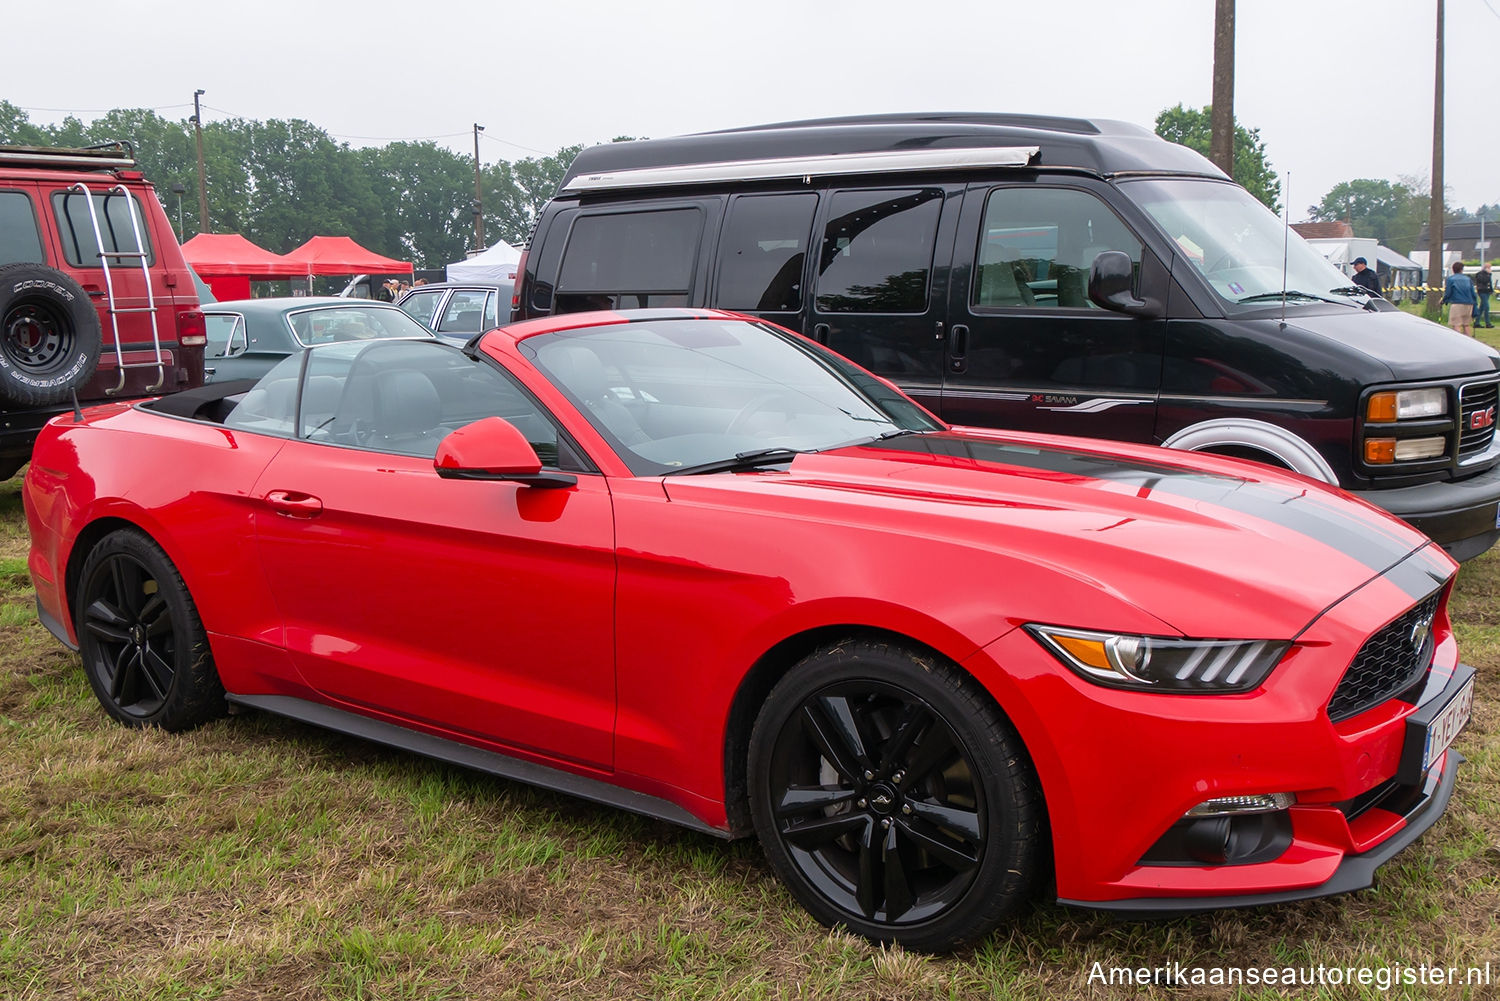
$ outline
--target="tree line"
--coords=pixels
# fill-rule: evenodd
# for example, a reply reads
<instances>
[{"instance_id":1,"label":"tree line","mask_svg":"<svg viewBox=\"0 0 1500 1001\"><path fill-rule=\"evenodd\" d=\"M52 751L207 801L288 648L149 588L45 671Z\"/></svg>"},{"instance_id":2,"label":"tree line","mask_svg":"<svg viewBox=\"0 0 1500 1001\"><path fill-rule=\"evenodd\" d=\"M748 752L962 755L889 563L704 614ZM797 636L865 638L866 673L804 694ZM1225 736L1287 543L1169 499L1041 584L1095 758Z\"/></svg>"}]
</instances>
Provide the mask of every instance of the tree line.
<instances>
[{"instance_id":1,"label":"tree line","mask_svg":"<svg viewBox=\"0 0 1500 1001\"><path fill-rule=\"evenodd\" d=\"M433 269L463 258L474 242L473 209L475 181L474 160L430 141L399 141L380 146L353 147L304 120L248 120L235 118L203 124L203 140L209 232L237 233L276 253L286 253L314 235L347 235L374 252ZM0 145L81 146L121 139L131 142L143 173L154 185L174 225L181 221L183 242L204 230L199 221L197 160L192 120L171 121L147 109L117 109L86 123L73 115L54 125L34 124L23 109L0 99ZM482 165L480 173L486 242L522 243L538 210L555 191L581 144L544 156ZM180 196L173 193L174 184L186 189Z\"/></svg>"},{"instance_id":2,"label":"tree line","mask_svg":"<svg viewBox=\"0 0 1500 1001\"><path fill-rule=\"evenodd\" d=\"M315 234L346 235L379 253L433 269L463 258L473 244L474 160L430 141L395 141L382 146L352 147L305 120L249 120L234 118L204 124L203 141L210 232L236 232L276 253L285 253ZM191 119L171 121L147 109L118 109L86 123L73 115L54 125L34 124L23 109L0 99L0 144L78 146L120 139L130 140L146 177L154 183L184 242L201 231L197 195L197 160ZM1355 179L1338 184L1307 210L1312 220L1349 220L1358 235L1372 237L1404 255L1411 251L1428 216L1427 182L1417 176L1395 180ZM573 145L549 155L481 165L485 240L522 244L540 208L553 193L581 145ZM1235 124L1235 179L1274 212L1281 212L1280 183L1259 130ZM1207 154L1210 134L1210 108L1165 108L1154 121L1157 135ZM1475 213L1461 208L1449 210L1448 220L1500 219L1500 205L1483 205Z\"/></svg>"}]
</instances>

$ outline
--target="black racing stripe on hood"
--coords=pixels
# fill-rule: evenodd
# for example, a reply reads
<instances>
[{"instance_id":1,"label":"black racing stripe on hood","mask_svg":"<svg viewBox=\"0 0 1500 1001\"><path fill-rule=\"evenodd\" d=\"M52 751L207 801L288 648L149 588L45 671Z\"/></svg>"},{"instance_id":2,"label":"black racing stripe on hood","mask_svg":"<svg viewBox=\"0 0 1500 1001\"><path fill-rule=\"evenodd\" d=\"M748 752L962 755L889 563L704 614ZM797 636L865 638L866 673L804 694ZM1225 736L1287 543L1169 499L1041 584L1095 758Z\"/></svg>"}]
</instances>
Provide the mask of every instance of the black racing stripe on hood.
<instances>
[{"instance_id":1,"label":"black racing stripe on hood","mask_svg":"<svg viewBox=\"0 0 1500 1001\"><path fill-rule=\"evenodd\" d=\"M1004 443L949 434L898 437L872 443L869 447L966 459L979 463L1007 465L1111 482L1134 488L1141 497L1157 491L1255 517L1310 537L1379 573L1406 558L1412 552L1410 544L1388 533L1385 526L1353 505L1335 505L1321 495L1254 482L1240 477L1071 450Z\"/></svg>"},{"instance_id":2,"label":"black racing stripe on hood","mask_svg":"<svg viewBox=\"0 0 1500 1001\"><path fill-rule=\"evenodd\" d=\"M1436 558L1434 545L1430 544L1388 570L1385 576L1389 581L1399 587L1415 602L1425 598L1446 584L1451 574L1450 566Z\"/></svg>"}]
</instances>

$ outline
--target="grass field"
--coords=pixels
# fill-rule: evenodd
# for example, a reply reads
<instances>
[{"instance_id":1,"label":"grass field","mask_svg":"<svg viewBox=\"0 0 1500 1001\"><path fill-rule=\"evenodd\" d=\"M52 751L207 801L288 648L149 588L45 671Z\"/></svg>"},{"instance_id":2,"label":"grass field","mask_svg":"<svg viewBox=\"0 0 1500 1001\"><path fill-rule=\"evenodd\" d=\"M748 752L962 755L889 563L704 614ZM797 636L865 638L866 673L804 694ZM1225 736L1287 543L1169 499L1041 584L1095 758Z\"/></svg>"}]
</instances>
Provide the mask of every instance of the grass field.
<instances>
[{"instance_id":1,"label":"grass field","mask_svg":"<svg viewBox=\"0 0 1500 1001\"><path fill-rule=\"evenodd\" d=\"M1452 607L1465 659L1480 671L1473 721L1457 745L1467 757L1450 810L1436 827L1382 870L1375 890L1329 900L1141 924L1044 904L973 951L945 958L881 948L814 924L776 882L751 841L733 844L262 715L234 716L185 735L125 731L99 710L76 660L34 620L17 479L0 485L0 998L178 999L199 998L483 999L488 998L1273 998L1500 997L1500 986L1478 989L1113 987L1090 980L1096 966L1382 967L1394 964L1483 965L1500 976L1500 551L1464 566Z\"/></svg>"}]
</instances>

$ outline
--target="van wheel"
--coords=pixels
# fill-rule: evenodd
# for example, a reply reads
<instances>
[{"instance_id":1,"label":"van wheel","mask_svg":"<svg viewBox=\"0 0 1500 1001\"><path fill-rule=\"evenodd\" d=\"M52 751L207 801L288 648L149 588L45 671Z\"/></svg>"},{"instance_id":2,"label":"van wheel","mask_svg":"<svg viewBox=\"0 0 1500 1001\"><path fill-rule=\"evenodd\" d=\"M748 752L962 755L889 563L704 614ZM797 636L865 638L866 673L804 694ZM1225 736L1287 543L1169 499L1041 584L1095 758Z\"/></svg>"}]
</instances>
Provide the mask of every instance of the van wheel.
<instances>
[{"instance_id":1,"label":"van wheel","mask_svg":"<svg viewBox=\"0 0 1500 1001\"><path fill-rule=\"evenodd\" d=\"M102 339L100 319L95 307L79 284L61 271L38 264L24 262L0 266L0 402L31 408L61 402L93 376L100 357Z\"/></svg>"},{"instance_id":2,"label":"van wheel","mask_svg":"<svg viewBox=\"0 0 1500 1001\"><path fill-rule=\"evenodd\" d=\"M1045 857L1043 811L1039 784L1018 734L978 686L948 661L878 640L851 640L824 646L796 665L773 689L752 731L748 763L751 811L757 834L771 863L797 899L816 919L880 942L895 942L912 949L938 951L976 940L1030 899Z\"/></svg>"},{"instance_id":3,"label":"van wheel","mask_svg":"<svg viewBox=\"0 0 1500 1001\"><path fill-rule=\"evenodd\" d=\"M118 721L134 727L151 726L174 732L197 726L226 713L225 693L216 670L205 630L184 581L167 556L155 542L135 529L122 529L105 536L90 552L81 571L74 604L80 653L88 679L103 708Z\"/></svg>"}]
</instances>

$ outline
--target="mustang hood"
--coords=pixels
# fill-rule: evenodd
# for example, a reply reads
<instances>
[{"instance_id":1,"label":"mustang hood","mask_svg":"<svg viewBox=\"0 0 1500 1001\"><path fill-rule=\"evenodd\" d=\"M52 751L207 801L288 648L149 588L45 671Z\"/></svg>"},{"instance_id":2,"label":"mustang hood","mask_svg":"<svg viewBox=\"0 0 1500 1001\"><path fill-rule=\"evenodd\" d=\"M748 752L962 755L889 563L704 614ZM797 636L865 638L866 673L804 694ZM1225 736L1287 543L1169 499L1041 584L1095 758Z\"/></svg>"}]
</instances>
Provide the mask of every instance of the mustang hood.
<instances>
[{"instance_id":1,"label":"mustang hood","mask_svg":"<svg viewBox=\"0 0 1500 1001\"><path fill-rule=\"evenodd\" d=\"M730 477L724 488L754 490L767 502L778 491L820 495L828 502L831 520L974 548L976 579L988 590L1005 590L1006 607L1023 616L1070 625L1064 595L1080 582L1134 606L1189 636L1291 638L1332 605L1384 572L1414 600L1434 590L1452 571L1452 562L1438 550L1409 562L1412 552L1431 545L1424 536L1389 515L1319 483L1251 464L1176 453L1159 449L966 429L890 440L798 457L787 473ZM1006 558L1030 564L1025 591L1007 591ZM675 499L683 480L667 486Z\"/></svg>"}]
</instances>

